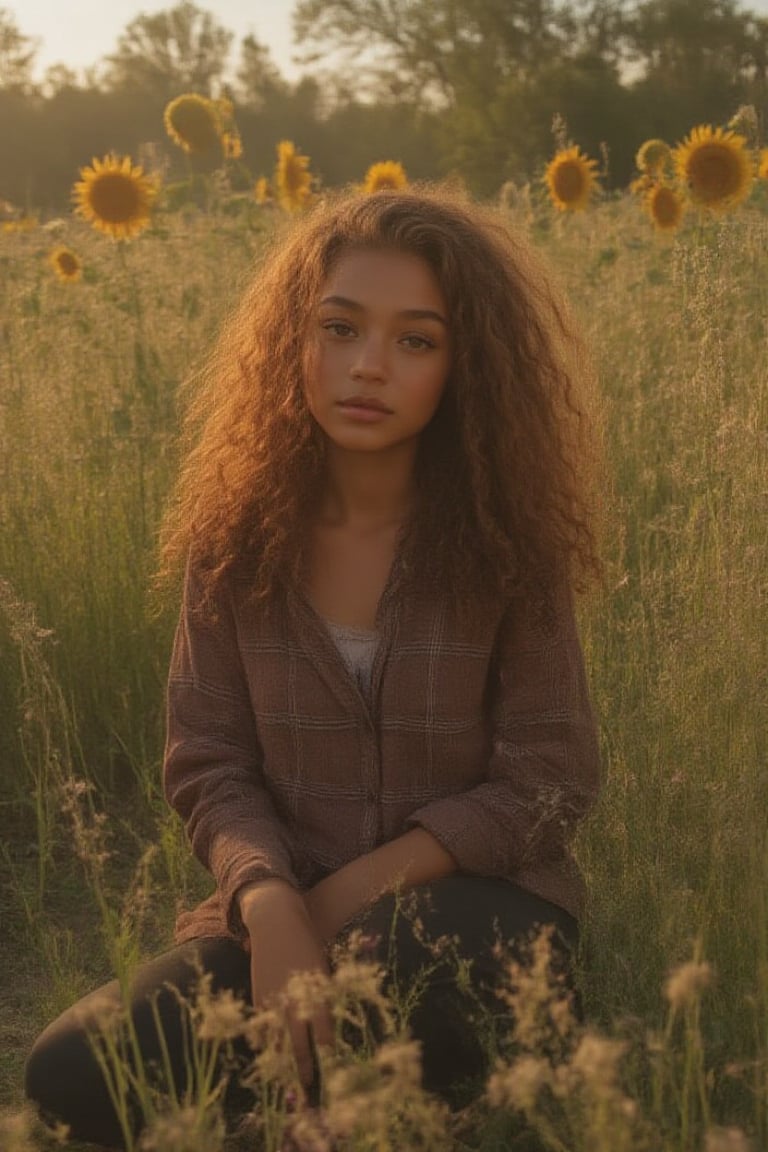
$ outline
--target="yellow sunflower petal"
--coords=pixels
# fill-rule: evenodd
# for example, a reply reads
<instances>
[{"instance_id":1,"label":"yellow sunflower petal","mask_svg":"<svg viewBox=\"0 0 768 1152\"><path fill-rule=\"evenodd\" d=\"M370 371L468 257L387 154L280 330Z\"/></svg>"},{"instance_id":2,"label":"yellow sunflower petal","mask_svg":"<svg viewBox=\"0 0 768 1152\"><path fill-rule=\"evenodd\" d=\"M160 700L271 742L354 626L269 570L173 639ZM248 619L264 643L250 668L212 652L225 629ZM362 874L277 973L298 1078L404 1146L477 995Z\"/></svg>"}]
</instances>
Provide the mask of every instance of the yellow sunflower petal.
<instances>
[{"instance_id":1,"label":"yellow sunflower petal","mask_svg":"<svg viewBox=\"0 0 768 1152\"><path fill-rule=\"evenodd\" d=\"M297 152L295 146L291 141L283 140L277 146L278 159L275 174L275 184L279 201L289 212L297 212L308 205L311 199L311 191L312 177L309 171L309 158Z\"/></svg>"},{"instance_id":2,"label":"yellow sunflower petal","mask_svg":"<svg viewBox=\"0 0 768 1152\"><path fill-rule=\"evenodd\" d=\"M385 190L398 190L407 186L408 182L405 170L401 163L394 161L382 161L371 165L366 172L363 184L363 191L367 194L371 194Z\"/></svg>"},{"instance_id":3,"label":"yellow sunflower petal","mask_svg":"<svg viewBox=\"0 0 768 1152\"><path fill-rule=\"evenodd\" d=\"M74 282L80 279L82 272L82 262L75 252L64 246L59 246L52 251L49 256L49 261L58 278L66 282Z\"/></svg>"},{"instance_id":4,"label":"yellow sunflower petal","mask_svg":"<svg viewBox=\"0 0 768 1152\"><path fill-rule=\"evenodd\" d=\"M554 206L561 211L578 211L586 208L593 194L599 186L595 175L596 161L582 154L577 145L559 151L547 166L544 179Z\"/></svg>"},{"instance_id":5,"label":"yellow sunflower petal","mask_svg":"<svg viewBox=\"0 0 768 1152\"><path fill-rule=\"evenodd\" d=\"M122 159L109 154L100 161L94 158L91 166L80 170L81 180L73 186L73 196L77 212L90 222L95 228L116 239L129 238L141 232L150 221L150 210L157 192L156 184L144 175L141 166L133 166L128 156Z\"/></svg>"},{"instance_id":6,"label":"yellow sunflower petal","mask_svg":"<svg viewBox=\"0 0 768 1152\"><path fill-rule=\"evenodd\" d=\"M221 126L218 107L214 101L195 93L186 93L172 100L165 108L163 119L166 130L170 138L187 153L198 155L205 155L221 151Z\"/></svg>"},{"instance_id":7,"label":"yellow sunflower petal","mask_svg":"<svg viewBox=\"0 0 768 1152\"><path fill-rule=\"evenodd\" d=\"M657 138L652 138L644 142L640 147L636 155L636 165L641 172L652 174L660 173L671 166L672 150L665 141Z\"/></svg>"},{"instance_id":8,"label":"yellow sunflower petal","mask_svg":"<svg viewBox=\"0 0 768 1152\"><path fill-rule=\"evenodd\" d=\"M676 189L668 185L655 183L645 195L644 204L656 228L662 231L675 231L679 226L685 212L685 201Z\"/></svg>"},{"instance_id":9,"label":"yellow sunflower petal","mask_svg":"<svg viewBox=\"0 0 768 1152\"><path fill-rule=\"evenodd\" d=\"M269 181L264 176L257 179L254 188L254 196L257 203L262 204L270 203L275 199L273 189Z\"/></svg>"},{"instance_id":10,"label":"yellow sunflower petal","mask_svg":"<svg viewBox=\"0 0 768 1152\"><path fill-rule=\"evenodd\" d=\"M675 169L692 202L698 206L716 212L728 211L742 202L750 193L754 178L754 163L745 138L735 132L700 124L674 151Z\"/></svg>"}]
</instances>

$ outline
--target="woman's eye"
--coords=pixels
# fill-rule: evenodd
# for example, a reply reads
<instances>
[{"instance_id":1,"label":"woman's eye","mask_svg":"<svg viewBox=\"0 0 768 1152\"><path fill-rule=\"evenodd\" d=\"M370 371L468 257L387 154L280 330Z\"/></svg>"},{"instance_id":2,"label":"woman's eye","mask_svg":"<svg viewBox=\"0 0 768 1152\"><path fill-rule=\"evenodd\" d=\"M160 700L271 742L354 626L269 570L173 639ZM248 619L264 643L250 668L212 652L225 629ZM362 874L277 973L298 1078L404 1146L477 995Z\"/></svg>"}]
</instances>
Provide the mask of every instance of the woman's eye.
<instances>
[{"instance_id":1,"label":"woman's eye","mask_svg":"<svg viewBox=\"0 0 768 1152\"><path fill-rule=\"evenodd\" d=\"M434 342L423 336L414 334L408 335L402 338L402 343L412 350L421 350L427 348L435 348Z\"/></svg>"},{"instance_id":2,"label":"woman's eye","mask_svg":"<svg viewBox=\"0 0 768 1152\"><path fill-rule=\"evenodd\" d=\"M348 324L341 321L325 322L322 326L324 330L337 337L343 338L354 335L354 329Z\"/></svg>"}]
</instances>

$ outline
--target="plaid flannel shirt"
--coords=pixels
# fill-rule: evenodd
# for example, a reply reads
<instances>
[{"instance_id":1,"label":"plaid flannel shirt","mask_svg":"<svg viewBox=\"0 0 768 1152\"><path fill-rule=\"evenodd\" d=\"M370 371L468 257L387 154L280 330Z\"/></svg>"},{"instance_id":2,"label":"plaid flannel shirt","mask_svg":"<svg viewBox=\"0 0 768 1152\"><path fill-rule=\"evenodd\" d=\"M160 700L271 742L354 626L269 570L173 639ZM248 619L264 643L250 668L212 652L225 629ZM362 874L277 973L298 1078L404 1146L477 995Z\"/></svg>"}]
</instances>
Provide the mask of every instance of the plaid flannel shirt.
<instances>
[{"instance_id":1,"label":"plaid flannel shirt","mask_svg":"<svg viewBox=\"0 0 768 1152\"><path fill-rule=\"evenodd\" d=\"M396 561L377 611L379 643L372 674L372 707L366 703L324 623L303 595L294 590L265 618L248 599L247 587L233 578L217 598L214 615L202 609L200 583L188 571L170 667L164 781L167 799L183 818L194 852L215 878L216 892L194 910L182 913L175 928L177 941L210 935L244 936L237 901L238 889L253 881L278 876L303 891L340 866L417 825L426 829L452 854L461 873L507 878L578 916L584 887L570 850L575 825L594 804L599 785L598 745L570 596L545 611L519 605L488 612L485 624L450 622L438 590L429 598L403 587Z\"/></svg>"}]
</instances>

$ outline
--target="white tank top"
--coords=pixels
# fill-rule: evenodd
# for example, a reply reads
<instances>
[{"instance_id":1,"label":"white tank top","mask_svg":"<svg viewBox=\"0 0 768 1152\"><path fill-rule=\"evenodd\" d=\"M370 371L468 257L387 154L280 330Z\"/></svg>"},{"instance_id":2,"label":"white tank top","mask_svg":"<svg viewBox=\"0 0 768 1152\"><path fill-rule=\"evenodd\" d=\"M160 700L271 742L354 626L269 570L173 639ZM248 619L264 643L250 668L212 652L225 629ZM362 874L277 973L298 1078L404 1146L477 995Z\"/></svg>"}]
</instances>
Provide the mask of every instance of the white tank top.
<instances>
[{"instance_id":1,"label":"white tank top","mask_svg":"<svg viewBox=\"0 0 768 1152\"><path fill-rule=\"evenodd\" d=\"M371 675L375 656L379 641L378 632L341 625L326 619L325 623L334 642L357 684L365 700L370 702Z\"/></svg>"}]
</instances>

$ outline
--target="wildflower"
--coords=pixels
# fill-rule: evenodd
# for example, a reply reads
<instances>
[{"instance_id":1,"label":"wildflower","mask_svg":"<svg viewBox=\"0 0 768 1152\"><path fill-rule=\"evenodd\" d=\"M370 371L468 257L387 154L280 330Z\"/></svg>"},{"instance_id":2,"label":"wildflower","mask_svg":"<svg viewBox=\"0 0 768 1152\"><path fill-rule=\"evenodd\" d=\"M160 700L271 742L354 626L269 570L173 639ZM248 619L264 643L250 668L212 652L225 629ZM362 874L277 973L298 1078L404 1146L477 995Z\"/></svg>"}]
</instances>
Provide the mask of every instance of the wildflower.
<instances>
[{"instance_id":1,"label":"wildflower","mask_svg":"<svg viewBox=\"0 0 768 1152\"><path fill-rule=\"evenodd\" d=\"M222 134L221 141L223 154L226 159L238 159L243 155L242 141L240 135L235 131L227 131Z\"/></svg>"},{"instance_id":2,"label":"wildflower","mask_svg":"<svg viewBox=\"0 0 768 1152\"><path fill-rule=\"evenodd\" d=\"M415 1041L390 1041L381 1045L372 1060L360 1061L329 1071L327 1078L328 1105L327 1117L330 1128L338 1136L350 1136L362 1130L368 1133L385 1133L398 1110L406 1103L408 1097L420 1088L421 1073L419 1047Z\"/></svg>"},{"instance_id":3,"label":"wildflower","mask_svg":"<svg viewBox=\"0 0 768 1152\"><path fill-rule=\"evenodd\" d=\"M705 1136L704 1152L751 1152L752 1144L742 1130L736 1127L710 1129Z\"/></svg>"},{"instance_id":4,"label":"wildflower","mask_svg":"<svg viewBox=\"0 0 768 1152\"><path fill-rule=\"evenodd\" d=\"M646 194L644 201L647 210L656 228L663 231L675 231L680 224L685 211L685 202L675 189L668 185L660 184L654 184Z\"/></svg>"},{"instance_id":5,"label":"wildflower","mask_svg":"<svg viewBox=\"0 0 768 1152\"><path fill-rule=\"evenodd\" d=\"M43 1134L41 1122L31 1109L25 1108L19 1112L0 1114L0 1147L5 1152L34 1152L41 1147L44 1139L47 1146L50 1142L44 1137L52 1135L49 1128ZM61 1143L66 1140L67 1132L65 1126L59 1124L53 1133L54 1139Z\"/></svg>"},{"instance_id":6,"label":"wildflower","mask_svg":"<svg viewBox=\"0 0 768 1152\"><path fill-rule=\"evenodd\" d=\"M82 272L82 264L76 253L64 246L56 247L50 254L49 261L58 278L66 282L74 282L80 279Z\"/></svg>"},{"instance_id":7,"label":"wildflower","mask_svg":"<svg viewBox=\"0 0 768 1152\"><path fill-rule=\"evenodd\" d=\"M193 1105L185 1105L166 1114L161 1114L155 1117L142 1137L141 1144L142 1152L219 1152L224 1138L224 1125L218 1111L213 1109L201 1112L200 1108Z\"/></svg>"},{"instance_id":8,"label":"wildflower","mask_svg":"<svg viewBox=\"0 0 768 1152\"><path fill-rule=\"evenodd\" d=\"M225 988L216 993L211 993L210 982L210 973L202 982L196 1005L196 1032L200 1040L226 1043L243 1034L246 1004L234 995L231 989Z\"/></svg>"},{"instance_id":9,"label":"wildflower","mask_svg":"<svg viewBox=\"0 0 768 1152\"><path fill-rule=\"evenodd\" d=\"M314 1109L305 1108L290 1116L285 1129L285 1140L281 1148L281 1152L333 1152L335 1146L324 1117L322 1111Z\"/></svg>"},{"instance_id":10,"label":"wildflower","mask_svg":"<svg viewBox=\"0 0 768 1152\"><path fill-rule=\"evenodd\" d=\"M77 212L91 222L94 227L116 239L129 238L143 230L150 221L150 209L157 192L157 186L144 175L142 167L133 165L129 157L120 158L111 154L100 160L94 158L91 166L80 169L81 180L74 185L73 192Z\"/></svg>"},{"instance_id":11,"label":"wildflower","mask_svg":"<svg viewBox=\"0 0 768 1152\"><path fill-rule=\"evenodd\" d=\"M91 795L94 789L93 784L80 778L70 777L60 783L60 800L61 810L71 822L75 850L78 858L94 872L100 872L110 857L106 844L105 826L107 817L105 812L95 810Z\"/></svg>"},{"instance_id":12,"label":"wildflower","mask_svg":"<svg viewBox=\"0 0 768 1152\"><path fill-rule=\"evenodd\" d=\"M420 1049L418 1043L410 1040L392 1041L381 1045L374 1055L373 1064L389 1081L405 1085L420 1084L421 1077Z\"/></svg>"},{"instance_id":13,"label":"wildflower","mask_svg":"<svg viewBox=\"0 0 768 1152\"><path fill-rule=\"evenodd\" d=\"M379 965L357 959L349 959L340 963L333 974L333 986L337 995L350 997L362 1001L377 1003L382 1000L381 987L383 976L383 971Z\"/></svg>"},{"instance_id":14,"label":"wildflower","mask_svg":"<svg viewBox=\"0 0 768 1152\"><path fill-rule=\"evenodd\" d=\"M694 1002L699 998L704 989L710 985L712 980L712 971L710 966L707 962L689 961L679 966L670 973L665 983L664 994L672 1009L676 1010Z\"/></svg>"},{"instance_id":15,"label":"wildflower","mask_svg":"<svg viewBox=\"0 0 768 1152\"><path fill-rule=\"evenodd\" d=\"M311 175L308 170L309 158L297 152L295 146L291 141L283 140L277 146L278 158L275 175L275 182L280 202L289 212L297 212L308 205L311 194Z\"/></svg>"},{"instance_id":16,"label":"wildflower","mask_svg":"<svg viewBox=\"0 0 768 1152\"><path fill-rule=\"evenodd\" d=\"M511 1010L514 1023L514 1042L520 1052L536 1053L560 1040L564 1040L574 1027L575 1021L569 996L564 986L562 973L554 972L552 961L552 929L541 929L529 947L529 954L523 961L512 959L506 963L506 979L498 991L499 996ZM496 954L503 955L503 950L499 947Z\"/></svg>"},{"instance_id":17,"label":"wildflower","mask_svg":"<svg viewBox=\"0 0 768 1152\"><path fill-rule=\"evenodd\" d=\"M548 165L545 172L544 180L548 188L550 197L555 207L560 211L578 211L586 208L593 193L598 186L595 174L596 162L583 154L576 145L558 152Z\"/></svg>"},{"instance_id":18,"label":"wildflower","mask_svg":"<svg viewBox=\"0 0 768 1152\"><path fill-rule=\"evenodd\" d=\"M366 172L363 185L363 191L369 195L383 190L397 190L406 186L408 182L406 173L403 167L399 162L391 161L383 161L371 165Z\"/></svg>"},{"instance_id":19,"label":"wildflower","mask_svg":"<svg viewBox=\"0 0 768 1152\"><path fill-rule=\"evenodd\" d=\"M177 145L190 154L203 155L222 150L219 113L216 104L207 98L197 94L188 93L175 98L165 108L163 119L167 134Z\"/></svg>"},{"instance_id":20,"label":"wildflower","mask_svg":"<svg viewBox=\"0 0 768 1152\"><path fill-rule=\"evenodd\" d=\"M574 1072L599 1095L611 1094L617 1083L619 1062L626 1049L625 1042L612 1040L587 1031L582 1037L572 1057L571 1066Z\"/></svg>"},{"instance_id":21,"label":"wildflower","mask_svg":"<svg viewBox=\"0 0 768 1152\"><path fill-rule=\"evenodd\" d=\"M330 995L330 978L320 970L297 973L289 978L285 988L286 997L299 1019L304 1020L310 1020L321 1006L327 1003Z\"/></svg>"},{"instance_id":22,"label":"wildflower","mask_svg":"<svg viewBox=\"0 0 768 1152\"><path fill-rule=\"evenodd\" d=\"M276 1082L285 1085L294 1083L297 1079L295 1060L284 1013L275 1007L259 1009L244 1019L243 1028L243 1035L249 1047L254 1054L248 1076L243 1083Z\"/></svg>"},{"instance_id":23,"label":"wildflower","mask_svg":"<svg viewBox=\"0 0 768 1152\"><path fill-rule=\"evenodd\" d=\"M636 155L636 164L641 173L653 175L658 175L671 166L672 150L666 142L660 139L652 138L644 142L640 147Z\"/></svg>"},{"instance_id":24,"label":"wildflower","mask_svg":"<svg viewBox=\"0 0 768 1152\"><path fill-rule=\"evenodd\" d=\"M690 198L697 206L717 212L723 212L733 208L748 196L753 182L753 163L745 137L729 130L702 125L695 128L683 142L675 148L673 155L677 172L687 189Z\"/></svg>"},{"instance_id":25,"label":"wildflower","mask_svg":"<svg viewBox=\"0 0 768 1152\"><path fill-rule=\"evenodd\" d=\"M257 204L265 204L273 202L275 197L273 188L268 179L264 177L260 177L256 182L254 188L254 196Z\"/></svg>"},{"instance_id":26,"label":"wildflower","mask_svg":"<svg viewBox=\"0 0 768 1152\"><path fill-rule=\"evenodd\" d=\"M547 1061L532 1055L524 1055L510 1065L504 1065L503 1061L499 1061L496 1072L489 1078L486 1089L489 1101L492 1107L510 1106L521 1111L528 1112L532 1111L542 1088L550 1082L551 1068Z\"/></svg>"}]
</instances>

